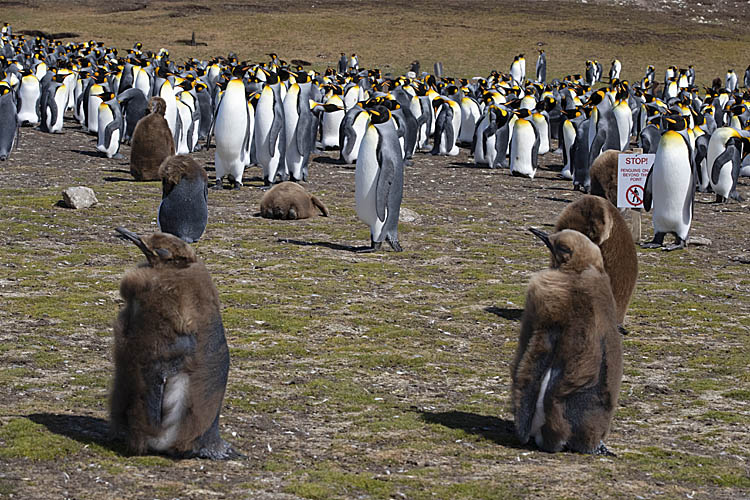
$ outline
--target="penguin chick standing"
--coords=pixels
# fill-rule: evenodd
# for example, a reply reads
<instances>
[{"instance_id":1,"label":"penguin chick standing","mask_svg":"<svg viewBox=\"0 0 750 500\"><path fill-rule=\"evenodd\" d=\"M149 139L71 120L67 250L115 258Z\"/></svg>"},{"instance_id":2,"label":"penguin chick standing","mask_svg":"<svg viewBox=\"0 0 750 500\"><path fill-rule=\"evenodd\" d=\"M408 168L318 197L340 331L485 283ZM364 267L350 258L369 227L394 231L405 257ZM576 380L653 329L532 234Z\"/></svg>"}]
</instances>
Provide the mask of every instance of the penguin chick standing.
<instances>
[{"instance_id":1,"label":"penguin chick standing","mask_svg":"<svg viewBox=\"0 0 750 500\"><path fill-rule=\"evenodd\" d=\"M566 206L557 219L555 226L556 233L567 228L581 232L599 247L602 256L604 268L610 279L611 288L616 304L618 325L622 325L636 283L638 271L637 253L629 227L620 213L614 205L602 197L589 195L585 195Z\"/></svg>"},{"instance_id":2,"label":"penguin chick standing","mask_svg":"<svg viewBox=\"0 0 750 500\"><path fill-rule=\"evenodd\" d=\"M207 201L208 189L208 179L205 169L189 156L185 155L170 156L162 162L158 172L162 182L162 199L158 212L157 221L160 231L172 234L180 238L187 243L193 243L201 237L206 228L208 217Z\"/></svg>"},{"instance_id":3,"label":"penguin chick standing","mask_svg":"<svg viewBox=\"0 0 750 500\"><path fill-rule=\"evenodd\" d=\"M180 457L227 459L238 455L219 435L218 422L229 370L229 354L223 328L217 291L206 268L189 245L175 236L159 233L143 237L122 228L117 228L118 233L138 246L148 261L126 274L119 288L125 304L114 325L114 359L115 371L110 400L111 427L114 434L125 433L129 450L137 454L153 451Z\"/></svg>"},{"instance_id":4,"label":"penguin chick standing","mask_svg":"<svg viewBox=\"0 0 750 500\"><path fill-rule=\"evenodd\" d=\"M530 230L547 245L551 252L551 268L534 274L528 286L517 351L511 368L512 386L512 404L517 435L523 445L532 437L540 448L551 453L567 449L581 453L610 454L604 443L617 402L622 376L622 341L617 328L615 303L599 249L588 237L574 230L564 230L550 235L535 229Z\"/></svg>"},{"instance_id":5,"label":"penguin chick standing","mask_svg":"<svg viewBox=\"0 0 750 500\"><path fill-rule=\"evenodd\" d=\"M166 103L163 98L156 96L149 101L150 113L138 121L133 132L130 162L130 171L136 180L159 180L158 169L164 159L175 154L175 146L172 133L164 116L166 111Z\"/></svg>"},{"instance_id":6,"label":"penguin chick standing","mask_svg":"<svg viewBox=\"0 0 750 500\"><path fill-rule=\"evenodd\" d=\"M371 252L380 248L385 239L395 251L402 251L397 234L397 228L403 189L403 158L395 124L388 109L380 104L369 111L371 120L360 146L355 169L355 194L356 210L358 217L370 227L371 235L371 246L359 249L360 252Z\"/></svg>"}]
</instances>

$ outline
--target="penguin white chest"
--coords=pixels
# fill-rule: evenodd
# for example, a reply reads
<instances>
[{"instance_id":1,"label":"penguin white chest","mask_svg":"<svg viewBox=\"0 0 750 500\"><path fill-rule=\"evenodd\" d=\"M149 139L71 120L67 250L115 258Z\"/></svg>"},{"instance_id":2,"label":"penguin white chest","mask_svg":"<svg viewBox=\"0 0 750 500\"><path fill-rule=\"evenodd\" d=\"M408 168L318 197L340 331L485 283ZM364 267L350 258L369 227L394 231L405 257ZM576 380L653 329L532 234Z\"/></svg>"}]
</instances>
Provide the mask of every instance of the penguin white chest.
<instances>
[{"instance_id":1,"label":"penguin white chest","mask_svg":"<svg viewBox=\"0 0 750 500\"><path fill-rule=\"evenodd\" d=\"M184 373L180 373L167 379L164 388L161 410L162 414L160 429L158 434L148 440L149 447L157 451L165 451L171 448L174 444L179 433L181 423L186 412L189 393L189 376Z\"/></svg>"}]
</instances>

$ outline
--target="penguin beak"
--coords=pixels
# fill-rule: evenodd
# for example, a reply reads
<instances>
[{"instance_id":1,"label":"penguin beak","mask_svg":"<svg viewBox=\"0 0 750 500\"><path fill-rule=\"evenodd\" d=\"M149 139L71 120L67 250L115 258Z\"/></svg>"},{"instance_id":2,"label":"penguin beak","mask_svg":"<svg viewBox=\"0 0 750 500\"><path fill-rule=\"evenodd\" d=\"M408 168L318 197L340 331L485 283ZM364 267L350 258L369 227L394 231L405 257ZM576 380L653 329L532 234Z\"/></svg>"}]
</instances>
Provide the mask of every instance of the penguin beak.
<instances>
[{"instance_id":1,"label":"penguin beak","mask_svg":"<svg viewBox=\"0 0 750 500\"><path fill-rule=\"evenodd\" d=\"M146 257L154 254L145 244L142 240L140 236L135 233L128 230L122 227L118 227L114 229L119 233L121 238L130 241L136 245L143 252Z\"/></svg>"},{"instance_id":2,"label":"penguin beak","mask_svg":"<svg viewBox=\"0 0 750 500\"><path fill-rule=\"evenodd\" d=\"M528 228L530 232L542 240L552 253L554 254L554 252L552 244L547 233L541 230L531 227L533 228Z\"/></svg>"}]
</instances>

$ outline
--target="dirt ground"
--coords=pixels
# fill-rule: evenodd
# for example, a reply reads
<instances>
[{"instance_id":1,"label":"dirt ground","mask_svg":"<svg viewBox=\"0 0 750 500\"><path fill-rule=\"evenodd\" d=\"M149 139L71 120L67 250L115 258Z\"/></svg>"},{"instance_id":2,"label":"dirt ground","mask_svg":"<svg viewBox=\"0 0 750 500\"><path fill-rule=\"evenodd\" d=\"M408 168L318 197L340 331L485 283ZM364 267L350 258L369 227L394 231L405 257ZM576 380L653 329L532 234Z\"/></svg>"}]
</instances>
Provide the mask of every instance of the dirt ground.
<instances>
[{"instance_id":1,"label":"dirt ground","mask_svg":"<svg viewBox=\"0 0 750 500\"><path fill-rule=\"evenodd\" d=\"M353 253L350 248L368 243L369 229L357 219L354 207L354 167L337 163L338 152L314 153L307 188L326 203L332 215L300 221L268 221L257 216L262 191L259 167L248 168L241 191L209 191L209 228L194 248L207 265L219 292L231 356L229 380L220 423L221 434L246 457L226 462L127 456L121 442L108 439L107 396L112 370L112 323L122 303L118 290L122 275L143 259L137 248L115 237L114 226L124 226L141 234L155 230L161 185L133 181L128 170L129 147L122 147L123 160L108 160L95 151L96 140L68 117L63 135L22 128L20 146L0 169L0 498L40 499L199 498L319 499L338 498L750 498L750 376L747 368L750 349L748 202L715 204L712 195L697 194L691 235L711 241L682 251L638 250L639 278L625 324L625 371L619 404L607 443L617 457L546 453L517 444L509 406L509 365L515 350L526 287L531 274L548 266L548 250L526 230L531 226L549 230L565 205L582 195L560 177L561 155L545 154L534 180L512 177L506 169L475 168L465 149L455 158L418 154L405 171L403 210L399 231L404 252ZM80 212L62 207L60 191L75 184L93 187L100 203ZM192 154L213 179L213 149ZM650 214L643 214L644 240L653 236ZM742 178L738 190L750 199L750 181Z\"/></svg>"}]
</instances>

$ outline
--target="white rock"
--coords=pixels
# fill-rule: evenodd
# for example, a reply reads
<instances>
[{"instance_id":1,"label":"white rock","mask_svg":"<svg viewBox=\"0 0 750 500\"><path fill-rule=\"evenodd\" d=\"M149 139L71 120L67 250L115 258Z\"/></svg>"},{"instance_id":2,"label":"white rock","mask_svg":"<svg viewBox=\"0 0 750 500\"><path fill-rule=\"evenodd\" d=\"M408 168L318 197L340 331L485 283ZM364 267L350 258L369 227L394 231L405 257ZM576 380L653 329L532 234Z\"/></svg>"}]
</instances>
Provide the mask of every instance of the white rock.
<instances>
[{"instance_id":1,"label":"white rock","mask_svg":"<svg viewBox=\"0 0 750 500\"><path fill-rule=\"evenodd\" d=\"M79 186L75 187L66 188L62 193L64 204L68 207L76 209L87 208L98 202L94 191L90 188L83 186Z\"/></svg>"},{"instance_id":2,"label":"white rock","mask_svg":"<svg viewBox=\"0 0 750 500\"><path fill-rule=\"evenodd\" d=\"M410 223L419 223L420 215L416 212L410 209L404 207L400 207L399 222Z\"/></svg>"},{"instance_id":3,"label":"white rock","mask_svg":"<svg viewBox=\"0 0 750 500\"><path fill-rule=\"evenodd\" d=\"M697 236L690 236L687 241L688 245L697 246L712 246L712 240L708 238Z\"/></svg>"}]
</instances>

